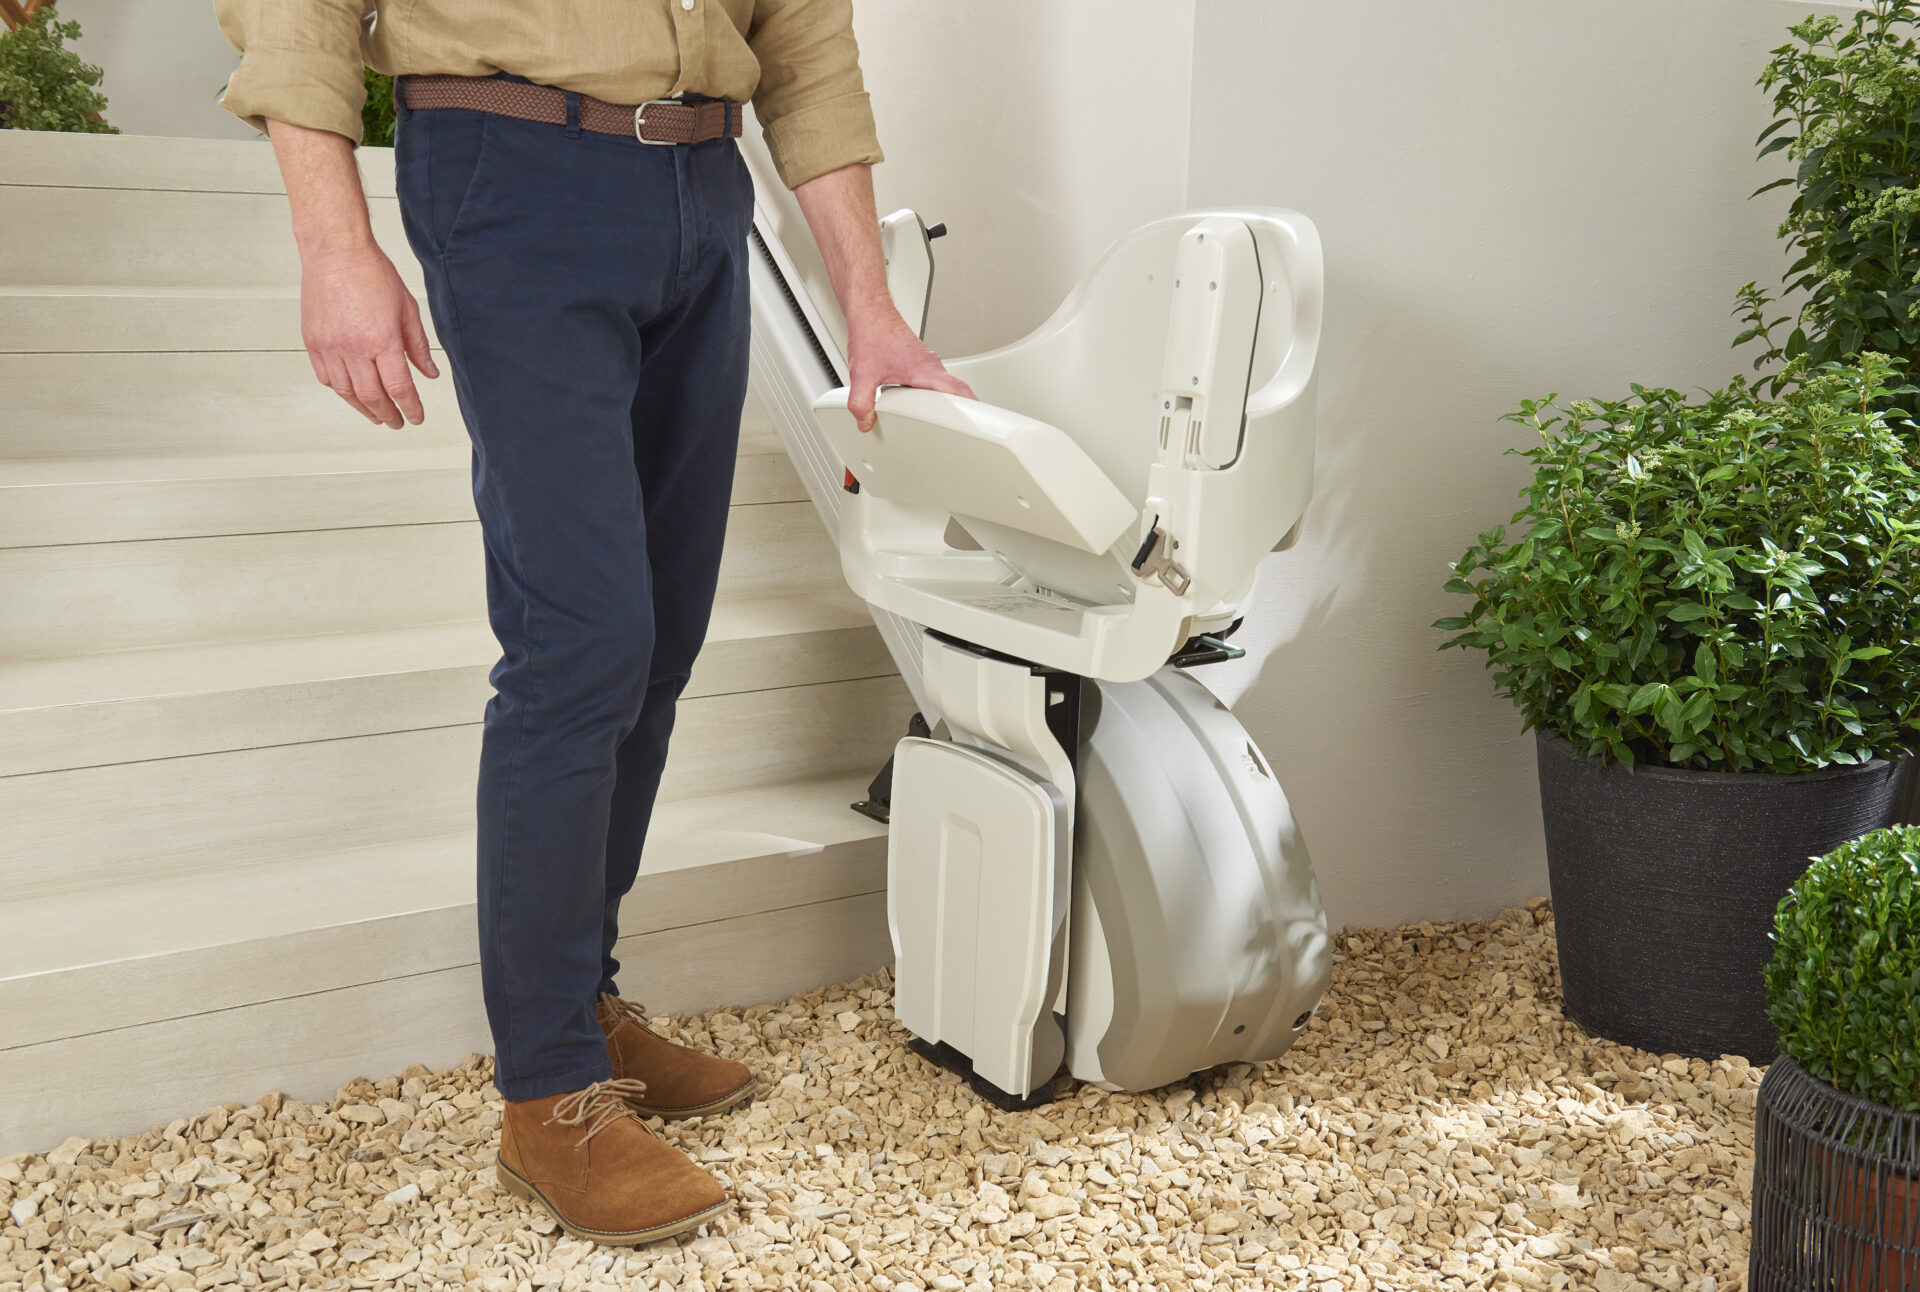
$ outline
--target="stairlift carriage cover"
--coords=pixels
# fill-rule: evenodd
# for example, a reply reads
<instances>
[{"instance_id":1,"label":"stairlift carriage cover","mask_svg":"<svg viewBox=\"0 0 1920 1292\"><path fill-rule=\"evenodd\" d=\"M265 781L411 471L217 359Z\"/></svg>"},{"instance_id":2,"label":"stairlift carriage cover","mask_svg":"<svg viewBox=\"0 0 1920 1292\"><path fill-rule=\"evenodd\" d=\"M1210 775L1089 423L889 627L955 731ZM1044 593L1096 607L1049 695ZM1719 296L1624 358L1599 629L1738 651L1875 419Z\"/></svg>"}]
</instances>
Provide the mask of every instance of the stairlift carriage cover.
<instances>
[{"instance_id":1,"label":"stairlift carriage cover","mask_svg":"<svg viewBox=\"0 0 1920 1292\"><path fill-rule=\"evenodd\" d=\"M896 1015L924 1041L959 1053L979 1078L1018 1100L1044 1088L1064 1058L1073 1076L1115 1088L1148 1089L1220 1062L1274 1059L1292 1044L1327 985L1327 927L1309 860L1271 766L1224 706L1168 658L1190 638L1238 619L1264 554L1290 544L1310 494L1321 270L1317 233L1302 215L1268 208L1195 212L1152 222L1115 243L1040 329L1006 347L946 362L979 396L977 402L909 387L881 390L872 433L854 427L843 388L807 384L799 330L836 378L842 333L830 301L806 290L808 247L780 191L762 177L756 232L766 257L756 289L756 372L771 412L839 545L847 581L874 609L935 732L896 748L889 847L889 918L896 957ZM924 320L932 264L919 218L905 211L888 218L889 282L906 318ZM828 499L818 485L833 458L859 485ZM801 428L791 405L810 399L818 426Z\"/></svg>"}]
</instances>

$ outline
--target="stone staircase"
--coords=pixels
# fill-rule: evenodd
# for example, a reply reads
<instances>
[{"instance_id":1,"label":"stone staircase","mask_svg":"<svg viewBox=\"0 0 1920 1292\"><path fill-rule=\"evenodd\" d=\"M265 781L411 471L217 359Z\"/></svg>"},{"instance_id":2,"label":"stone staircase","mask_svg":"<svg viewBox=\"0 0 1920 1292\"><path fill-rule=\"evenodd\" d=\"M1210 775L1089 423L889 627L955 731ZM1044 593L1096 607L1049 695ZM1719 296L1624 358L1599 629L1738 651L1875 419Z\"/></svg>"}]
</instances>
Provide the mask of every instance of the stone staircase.
<instances>
[{"instance_id":1,"label":"stone staircase","mask_svg":"<svg viewBox=\"0 0 1920 1292\"><path fill-rule=\"evenodd\" d=\"M491 1050L480 999L473 903L473 793L480 724L497 647L485 623L481 541L469 494L469 452L448 376L423 384L427 422L395 431L369 425L314 381L298 335L298 269L278 174L266 143L0 132L0 676L0 1153L131 1130L267 1090L324 1098L345 1080ZM640 880L623 905L622 991L663 1011L762 1001L866 971L886 962L883 829L848 810L903 728L912 704L757 403L749 401L713 633L687 692ZM359 150L377 236L419 291L393 197L391 152Z\"/></svg>"}]
</instances>

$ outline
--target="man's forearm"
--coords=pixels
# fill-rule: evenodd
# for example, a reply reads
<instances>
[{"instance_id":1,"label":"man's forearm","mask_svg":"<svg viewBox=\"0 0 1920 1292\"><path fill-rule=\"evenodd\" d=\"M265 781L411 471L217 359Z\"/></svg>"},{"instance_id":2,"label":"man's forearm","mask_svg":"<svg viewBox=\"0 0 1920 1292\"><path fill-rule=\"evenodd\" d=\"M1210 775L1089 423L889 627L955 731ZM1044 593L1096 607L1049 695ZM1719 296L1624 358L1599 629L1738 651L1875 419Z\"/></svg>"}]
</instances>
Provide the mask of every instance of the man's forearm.
<instances>
[{"instance_id":1,"label":"man's forearm","mask_svg":"<svg viewBox=\"0 0 1920 1292\"><path fill-rule=\"evenodd\" d=\"M849 407L861 432L873 429L878 387L891 384L913 385L972 398L971 388L950 374L900 315L888 292L870 165L857 162L817 176L793 190L828 269L829 277L847 323Z\"/></svg>"},{"instance_id":2,"label":"man's forearm","mask_svg":"<svg viewBox=\"0 0 1920 1292\"><path fill-rule=\"evenodd\" d=\"M850 329L859 330L870 324L888 322L895 310L888 292L870 165L857 162L820 175L793 190L824 260L834 290Z\"/></svg>"},{"instance_id":3,"label":"man's forearm","mask_svg":"<svg viewBox=\"0 0 1920 1292\"><path fill-rule=\"evenodd\" d=\"M373 235L351 140L337 132L300 126L268 118L268 130L286 186L301 266L301 331L316 378L370 420L398 429L405 421L420 422L425 414L407 364L430 376L437 375L416 302Z\"/></svg>"},{"instance_id":4,"label":"man's forearm","mask_svg":"<svg viewBox=\"0 0 1920 1292\"><path fill-rule=\"evenodd\" d=\"M289 197L294 235L303 259L338 253L361 253L376 247L351 140L337 133L269 119L268 131Z\"/></svg>"}]
</instances>

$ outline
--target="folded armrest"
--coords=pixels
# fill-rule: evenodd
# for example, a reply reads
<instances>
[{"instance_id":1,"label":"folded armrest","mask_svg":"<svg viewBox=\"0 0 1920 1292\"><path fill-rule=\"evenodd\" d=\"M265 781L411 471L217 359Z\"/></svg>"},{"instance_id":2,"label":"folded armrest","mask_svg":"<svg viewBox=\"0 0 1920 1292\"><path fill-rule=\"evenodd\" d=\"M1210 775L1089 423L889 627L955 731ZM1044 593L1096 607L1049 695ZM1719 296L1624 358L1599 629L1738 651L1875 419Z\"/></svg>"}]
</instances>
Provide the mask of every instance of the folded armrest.
<instances>
[{"instance_id":1,"label":"folded armrest","mask_svg":"<svg viewBox=\"0 0 1920 1292\"><path fill-rule=\"evenodd\" d=\"M843 386L824 393L813 407L832 445L864 489L883 499L935 508L1001 525L1098 555L1106 552L1138 523L1139 512L1069 434L1058 427L991 404L919 388L883 388L876 403L878 421L872 432L860 433L846 407L848 392Z\"/></svg>"}]
</instances>

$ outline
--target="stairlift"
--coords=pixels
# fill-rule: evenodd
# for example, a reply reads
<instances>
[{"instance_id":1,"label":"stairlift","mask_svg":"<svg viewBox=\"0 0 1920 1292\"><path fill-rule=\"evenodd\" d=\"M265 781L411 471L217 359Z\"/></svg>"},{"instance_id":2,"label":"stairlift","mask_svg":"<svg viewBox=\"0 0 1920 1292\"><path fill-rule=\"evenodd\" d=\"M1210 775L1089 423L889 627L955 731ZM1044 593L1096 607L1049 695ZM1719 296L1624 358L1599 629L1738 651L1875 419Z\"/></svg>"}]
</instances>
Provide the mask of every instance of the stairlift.
<instances>
[{"instance_id":1,"label":"stairlift","mask_svg":"<svg viewBox=\"0 0 1920 1292\"><path fill-rule=\"evenodd\" d=\"M1264 554L1291 546L1310 494L1322 267L1315 227L1293 211L1253 208L1193 212L1154 221L1119 240L1037 331L1005 347L945 362L979 400L897 386L880 391L875 429L861 434L846 407L843 331L817 254L785 191L750 147L759 201L753 233L754 384L839 549L845 578L870 607L921 710L863 809L889 819L888 894L898 1017L922 1054L960 1072L1003 1108L1044 1102L1063 1063L1074 1078L1115 1090L1151 1089L1217 1064L1276 1059L1299 1037L1329 982L1330 940L1310 861L1271 765L1228 710L1187 670L1241 653L1229 644ZM890 289L905 318L923 327L933 279L932 231L910 210L882 221Z\"/></svg>"}]
</instances>

